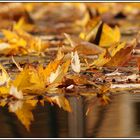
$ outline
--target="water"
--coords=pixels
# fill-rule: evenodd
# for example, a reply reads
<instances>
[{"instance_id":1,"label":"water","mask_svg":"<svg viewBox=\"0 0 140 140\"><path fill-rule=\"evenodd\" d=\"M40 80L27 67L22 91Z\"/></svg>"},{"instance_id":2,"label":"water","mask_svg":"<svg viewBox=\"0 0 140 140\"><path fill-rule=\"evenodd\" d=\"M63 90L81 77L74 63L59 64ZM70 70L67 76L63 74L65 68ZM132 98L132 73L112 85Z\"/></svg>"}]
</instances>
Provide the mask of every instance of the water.
<instances>
[{"instance_id":1,"label":"water","mask_svg":"<svg viewBox=\"0 0 140 140\"><path fill-rule=\"evenodd\" d=\"M16 118L15 114L9 112L7 107L0 108L0 122L1 126L0 137L36 137L40 138L46 137L50 138L51 137L104 137L140 137L140 94L133 94L130 93L126 94L113 95L111 98L111 104L104 106L99 106L99 104L95 103L90 111L87 116L85 115L87 107L87 102L85 102L85 98L81 97L68 97L73 110L72 114L67 112L57 106L52 106L47 102L44 107L39 104L33 111L34 116L34 120L31 125L31 129L29 133L17 118Z\"/></svg>"}]
</instances>

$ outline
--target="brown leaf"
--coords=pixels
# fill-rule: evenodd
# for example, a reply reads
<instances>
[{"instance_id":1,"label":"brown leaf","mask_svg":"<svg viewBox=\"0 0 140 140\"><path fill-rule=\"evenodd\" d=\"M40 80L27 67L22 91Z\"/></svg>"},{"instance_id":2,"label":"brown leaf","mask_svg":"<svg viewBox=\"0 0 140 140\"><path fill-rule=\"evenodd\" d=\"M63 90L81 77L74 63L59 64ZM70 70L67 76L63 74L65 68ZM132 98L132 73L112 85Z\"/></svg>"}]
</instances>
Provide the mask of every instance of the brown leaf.
<instances>
[{"instance_id":1,"label":"brown leaf","mask_svg":"<svg viewBox=\"0 0 140 140\"><path fill-rule=\"evenodd\" d=\"M122 66L126 64L130 59L132 55L131 56L132 51L136 46L136 39L135 39L129 44L125 46L127 47L123 48L114 55L109 62L105 64L105 66L110 67L111 66L115 66L113 67L118 66Z\"/></svg>"},{"instance_id":2,"label":"brown leaf","mask_svg":"<svg viewBox=\"0 0 140 140\"><path fill-rule=\"evenodd\" d=\"M83 40L75 36L71 36L67 34L65 34L66 37L73 49L73 51L76 51L80 54L91 55L95 55L99 54L103 52L102 48L100 48L100 47L96 45Z\"/></svg>"}]
</instances>

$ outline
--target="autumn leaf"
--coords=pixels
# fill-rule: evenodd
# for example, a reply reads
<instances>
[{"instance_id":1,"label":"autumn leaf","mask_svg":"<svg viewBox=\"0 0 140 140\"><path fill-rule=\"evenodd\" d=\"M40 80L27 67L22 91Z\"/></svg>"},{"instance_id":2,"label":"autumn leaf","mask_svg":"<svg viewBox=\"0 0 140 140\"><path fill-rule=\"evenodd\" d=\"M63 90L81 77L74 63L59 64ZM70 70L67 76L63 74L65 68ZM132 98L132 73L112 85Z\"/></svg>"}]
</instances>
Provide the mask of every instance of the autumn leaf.
<instances>
[{"instance_id":1,"label":"autumn leaf","mask_svg":"<svg viewBox=\"0 0 140 140\"><path fill-rule=\"evenodd\" d=\"M111 58L112 57L106 57L107 53L106 49L102 54L101 53L95 61L94 59L94 62L90 64L90 66L94 66L101 67L107 63Z\"/></svg>"},{"instance_id":2,"label":"autumn leaf","mask_svg":"<svg viewBox=\"0 0 140 140\"><path fill-rule=\"evenodd\" d=\"M44 69L42 65L40 65L36 68L32 67L29 68L30 73L29 71L29 79L30 83L31 83L29 87L26 88L33 91L40 90L41 90L45 89L46 83L46 79L44 78L46 78Z\"/></svg>"},{"instance_id":3,"label":"autumn leaf","mask_svg":"<svg viewBox=\"0 0 140 140\"><path fill-rule=\"evenodd\" d=\"M28 68L29 67L26 67L22 70L24 71L22 71L18 74L17 75L15 79L12 83L12 85L18 89L18 90L22 90L27 88L33 84L30 82L30 73L29 75L30 71Z\"/></svg>"},{"instance_id":4,"label":"autumn leaf","mask_svg":"<svg viewBox=\"0 0 140 140\"><path fill-rule=\"evenodd\" d=\"M99 46L104 47L109 47L114 44L118 43L120 41L120 37L121 37L119 28L116 26L115 27L114 29L113 29L106 24L104 22L101 35L99 43Z\"/></svg>"},{"instance_id":5,"label":"autumn leaf","mask_svg":"<svg viewBox=\"0 0 140 140\"><path fill-rule=\"evenodd\" d=\"M81 68L80 64L80 61L77 51L76 52L72 52L71 55L72 59L71 57L71 66L74 72L79 73L80 71L80 66Z\"/></svg>"},{"instance_id":6,"label":"autumn leaf","mask_svg":"<svg viewBox=\"0 0 140 140\"><path fill-rule=\"evenodd\" d=\"M44 69L46 79L49 77L52 72L55 72L61 62L60 60L55 59L55 60L50 62L46 67L45 70Z\"/></svg>"},{"instance_id":7,"label":"autumn leaf","mask_svg":"<svg viewBox=\"0 0 140 140\"><path fill-rule=\"evenodd\" d=\"M71 36L67 34L65 34L65 36L69 42L71 46L73 49L73 51L76 51L80 54L91 55L95 55L99 54L103 52L102 48L101 48L98 46L87 41L85 41L75 36Z\"/></svg>"},{"instance_id":8,"label":"autumn leaf","mask_svg":"<svg viewBox=\"0 0 140 140\"><path fill-rule=\"evenodd\" d=\"M131 57L132 50L136 47L136 39L135 39L129 44L127 44L125 48L121 48L120 51L119 51L113 56L109 62L105 64L105 66L109 67L112 66L110 67L117 66L122 66L128 62L128 61Z\"/></svg>"},{"instance_id":9,"label":"autumn leaf","mask_svg":"<svg viewBox=\"0 0 140 140\"><path fill-rule=\"evenodd\" d=\"M56 71L56 73L51 73L50 77L49 78L50 85L51 84L61 83L62 81L62 80L66 74L68 70L70 64L70 60L68 60L60 66L59 65Z\"/></svg>"},{"instance_id":10,"label":"autumn leaf","mask_svg":"<svg viewBox=\"0 0 140 140\"><path fill-rule=\"evenodd\" d=\"M33 115L31 111L32 111L34 107L33 108L32 104L24 102L25 101L17 100L19 101L10 102L9 105L9 111L15 113L17 117L26 128L29 132L30 128L30 127L31 121L32 121L34 120Z\"/></svg>"},{"instance_id":11,"label":"autumn leaf","mask_svg":"<svg viewBox=\"0 0 140 140\"><path fill-rule=\"evenodd\" d=\"M72 110L68 100L63 96L55 96L53 97L46 97L46 100L50 102L50 103L54 103L59 106L59 107L64 109L65 110L69 112L73 111Z\"/></svg>"},{"instance_id":12,"label":"autumn leaf","mask_svg":"<svg viewBox=\"0 0 140 140\"><path fill-rule=\"evenodd\" d=\"M100 18L101 17L96 17L93 19L88 21L88 22L83 30L83 32L81 32L79 36L80 36L80 38L86 41L90 42L94 42L95 39L100 26L101 26L102 22Z\"/></svg>"},{"instance_id":13,"label":"autumn leaf","mask_svg":"<svg viewBox=\"0 0 140 140\"><path fill-rule=\"evenodd\" d=\"M134 49L136 45L136 41L135 39L128 45L127 46L125 42L124 42L114 45L111 46L108 50L109 51L104 51L103 53L99 55L98 59L96 59L91 65L92 67L93 65L98 67L105 66L109 67L110 66L120 66L124 64L125 64L126 60L127 62L129 58L133 49L133 47ZM108 52L111 55L107 55ZM124 57L125 55L125 59ZM106 57L107 56L109 57Z\"/></svg>"},{"instance_id":14,"label":"autumn leaf","mask_svg":"<svg viewBox=\"0 0 140 140\"><path fill-rule=\"evenodd\" d=\"M7 30L2 30L2 31L4 35L4 36L1 40L1 44L0 42L1 48L2 48L0 53L2 54L9 55L25 54L32 53L37 53L35 54L39 55L48 48L49 44L42 41L41 38L37 37L35 37L21 29L14 29L13 31Z\"/></svg>"},{"instance_id":15,"label":"autumn leaf","mask_svg":"<svg viewBox=\"0 0 140 140\"><path fill-rule=\"evenodd\" d=\"M33 30L34 29L34 25L29 23L28 24L24 17L21 17L18 22L14 24L13 29L16 30L22 29L23 30L29 32Z\"/></svg>"},{"instance_id":16,"label":"autumn leaf","mask_svg":"<svg viewBox=\"0 0 140 140\"><path fill-rule=\"evenodd\" d=\"M9 95L10 89L10 87L8 86L0 86L0 94L1 96L5 95Z\"/></svg>"}]
</instances>

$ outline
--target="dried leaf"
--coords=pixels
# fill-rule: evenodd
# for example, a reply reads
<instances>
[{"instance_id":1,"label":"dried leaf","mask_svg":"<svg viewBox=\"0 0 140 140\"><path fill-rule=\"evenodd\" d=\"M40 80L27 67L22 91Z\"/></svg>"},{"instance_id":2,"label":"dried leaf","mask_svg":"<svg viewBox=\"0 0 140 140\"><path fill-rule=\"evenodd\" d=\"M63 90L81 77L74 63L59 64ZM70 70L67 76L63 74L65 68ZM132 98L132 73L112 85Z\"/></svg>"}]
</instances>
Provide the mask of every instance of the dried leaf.
<instances>
[{"instance_id":1,"label":"dried leaf","mask_svg":"<svg viewBox=\"0 0 140 140\"><path fill-rule=\"evenodd\" d=\"M13 96L18 99L23 99L23 94L21 90L18 91L17 87L11 86L9 94Z\"/></svg>"},{"instance_id":2,"label":"dried leaf","mask_svg":"<svg viewBox=\"0 0 140 140\"><path fill-rule=\"evenodd\" d=\"M116 26L115 27L114 29L113 29L106 24L103 24L103 25L102 31L99 43L99 46L104 47L109 47L113 45L114 44L118 43L120 41L120 37L121 37L119 28Z\"/></svg>"},{"instance_id":3,"label":"dried leaf","mask_svg":"<svg viewBox=\"0 0 140 140\"><path fill-rule=\"evenodd\" d=\"M119 51L113 56L109 62L104 65L108 67L112 66L110 67L117 66L122 66L128 62L128 61L131 57L132 50L136 47L136 39L134 39L130 44L126 45L126 47L119 50L121 51Z\"/></svg>"},{"instance_id":4,"label":"dried leaf","mask_svg":"<svg viewBox=\"0 0 140 140\"><path fill-rule=\"evenodd\" d=\"M72 59L71 57L71 66L74 72L79 73L80 73L80 67L81 69L80 61L77 51L76 52L72 52L71 55Z\"/></svg>"},{"instance_id":5,"label":"dried leaf","mask_svg":"<svg viewBox=\"0 0 140 140\"><path fill-rule=\"evenodd\" d=\"M100 47L96 45L83 40L75 36L71 36L67 34L65 34L66 37L74 51L77 51L79 54L92 55L90 54L95 55L99 54L103 52L102 48L100 48Z\"/></svg>"}]
</instances>

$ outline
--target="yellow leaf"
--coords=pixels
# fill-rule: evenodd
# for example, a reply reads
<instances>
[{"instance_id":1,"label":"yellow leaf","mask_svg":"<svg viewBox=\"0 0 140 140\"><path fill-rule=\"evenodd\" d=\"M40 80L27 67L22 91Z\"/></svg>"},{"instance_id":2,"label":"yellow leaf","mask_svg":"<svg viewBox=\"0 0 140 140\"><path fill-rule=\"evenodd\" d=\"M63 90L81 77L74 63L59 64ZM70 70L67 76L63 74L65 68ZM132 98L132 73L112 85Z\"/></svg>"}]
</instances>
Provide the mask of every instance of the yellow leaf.
<instances>
[{"instance_id":1,"label":"yellow leaf","mask_svg":"<svg viewBox=\"0 0 140 140\"><path fill-rule=\"evenodd\" d=\"M55 103L56 104L61 108L62 108L67 111L70 112L72 111L71 107L68 100L63 96L55 96L53 97L46 97L46 100L50 102L51 103Z\"/></svg>"},{"instance_id":2,"label":"yellow leaf","mask_svg":"<svg viewBox=\"0 0 140 140\"><path fill-rule=\"evenodd\" d=\"M31 90L36 90L40 89L41 90L45 88L46 84L46 77L45 72L42 65L40 65L36 68L38 69L36 69L32 67L30 67L30 75L29 73L30 77L30 83L33 83L27 88Z\"/></svg>"},{"instance_id":3,"label":"yellow leaf","mask_svg":"<svg viewBox=\"0 0 140 140\"><path fill-rule=\"evenodd\" d=\"M10 88L5 86L1 86L0 89L0 95L9 95L10 89Z\"/></svg>"},{"instance_id":4,"label":"yellow leaf","mask_svg":"<svg viewBox=\"0 0 140 140\"><path fill-rule=\"evenodd\" d=\"M29 104L34 107L37 105L38 101L39 100L33 99L29 100L24 101L28 104Z\"/></svg>"},{"instance_id":5,"label":"yellow leaf","mask_svg":"<svg viewBox=\"0 0 140 140\"><path fill-rule=\"evenodd\" d=\"M32 121L34 120L33 115L31 111L32 111L34 107L30 104L22 101L20 99L19 101L11 102L9 105L9 111L15 113L17 117L26 128L29 132L31 121Z\"/></svg>"},{"instance_id":6,"label":"yellow leaf","mask_svg":"<svg viewBox=\"0 0 140 140\"><path fill-rule=\"evenodd\" d=\"M18 89L18 90L22 90L27 88L33 84L30 82L30 73L29 75L30 71L26 66L23 70L24 71L22 71L16 76L15 80L14 80L12 85Z\"/></svg>"},{"instance_id":7,"label":"yellow leaf","mask_svg":"<svg viewBox=\"0 0 140 140\"><path fill-rule=\"evenodd\" d=\"M79 36L80 36L80 38L86 41L93 42L95 40L98 30L102 23L102 22L99 17L95 17L93 20L89 20L89 21L85 27L83 31L84 32L81 32Z\"/></svg>"},{"instance_id":8,"label":"yellow leaf","mask_svg":"<svg viewBox=\"0 0 140 140\"><path fill-rule=\"evenodd\" d=\"M45 79L47 80L47 79L53 71L54 72L55 72L59 65L61 61L56 59L56 60L50 62L46 67L44 71L45 75Z\"/></svg>"},{"instance_id":9,"label":"yellow leaf","mask_svg":"<svg viewBox=\"0 0 140 140\"><path fill-rule=\"evenodd\" d=\"M25 31L32 31L34 29L34 25L27 23L24 17L21 17L17 23L15 25L14 23L13 29L16 30L23 29Z\"/></svg>"},{"instance_id":10,"label":"yellow leaf","mask_svg":"<svg viewBox=\"0 0 140 140\"><path fill-rule=\"evenodd\" d=\"M121 37L119 28L116 26L115 27L114 29L113 29L106 24L103 24L103 26L101 36L99 43L99 46L104 47L109 47L114 44L118 43L120 41L120 37Z\"/></svg>"},{"instance_id":11,"label":"yellow leaf","mask_svg":"<svg viewBox=\"0 0 140 140\"><path fill-rule=\"evenodd\" d=\"M125 48L126 44L127 43L123 42L118 44L112 45L109 49L108 47L108 51L106 47L106 51L105 51L101 54L99 55L98 59L97 59L90 65L94 65L99 67L102 66L106 65L109 61L111 61L109 62L113 61L113 59L116 61L111 64L115 63L113 64L117 63L117 62L120 58L115 57L116 54L120 52L119 51ZM121 59L126 59L122 57ZM125 51L124 52L125 54Z\"/></svg>"},{"instance_id":12,"label":"yellow leaf","mask_svg":"<svg viewBox=\"0 0 140 140\"><path fill-rule=\"evenodd\" d=\"M97 57L99 58L95 60L94 61L91 65L90 63L90 66L94 66L92 65L99 67L100 67L107 63L111 58L112 57L106 57L107 53L107 51L105 51Z\"/></svg>"},{"instance_id":13,"label":"yellow leaf","mask_svg":"<svg viewBox=\"0 0 140 140\"><path fill-rule=\"evenodd\" d=\"M111 65L111 67L115 66L113 67L118 66L123 66L127 61L128 63L128 61L131 57L132 50L136 47L136 40L135 39L129 44L128 44L124 47L123 47L117 52L116 53L111 59L112 60L108 61L109 62L105 64L105 66L110 67Z\"/></svg>"},{"instance_id":14,"label":"yellow leaf","mask_svg":"<svg viewBox=\"0 0 140 140\"><path fill-rule=\"evenodd\" d=\"M112 56L113 56L119 51L123 48L125 48L126 44L126 42L124 42L117 44L113 45L108 49L111 55Z\"/></svg>"},{"instance_id":15,"label":"yellow leaf","mask_svg":"<svg viewBox=\"0 0 140 140\"><path fill-rule=\"evenodd\" d=\"M54 79L51 83L52 84L56 84L61 83L68 70L70 64L70 60L68 60L60 66L60 69L58 66L58 73L57 71L56 75ZM50 74L50 76L51 76L51 75ZM51 80L51 77L50 78Z\"/></svg>"},{"instance_id":16,"label":"yellow leaf","mask_svg":"<svg viewBox=\"0 0 140 140\"><path fill-rule=\"evenodd\" d=\"M27 43L24 39L18 36L16 32L12 31L14 32L7 30L2 30L3 33L5 37L8 41L9 43L16 44L18 46L20 46L25 47Z\"/></svg>"}]
</instances>

